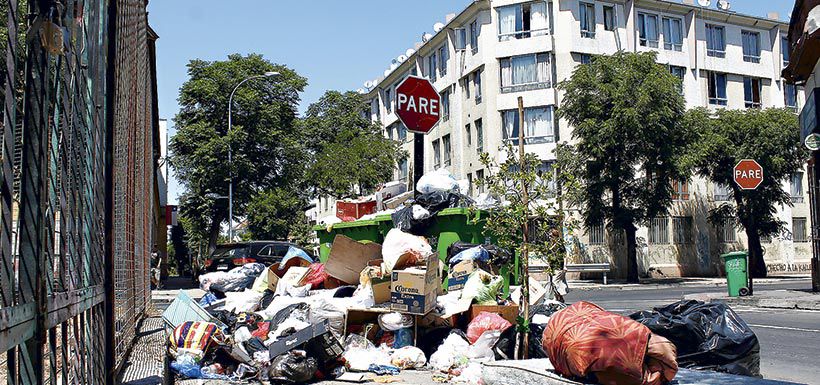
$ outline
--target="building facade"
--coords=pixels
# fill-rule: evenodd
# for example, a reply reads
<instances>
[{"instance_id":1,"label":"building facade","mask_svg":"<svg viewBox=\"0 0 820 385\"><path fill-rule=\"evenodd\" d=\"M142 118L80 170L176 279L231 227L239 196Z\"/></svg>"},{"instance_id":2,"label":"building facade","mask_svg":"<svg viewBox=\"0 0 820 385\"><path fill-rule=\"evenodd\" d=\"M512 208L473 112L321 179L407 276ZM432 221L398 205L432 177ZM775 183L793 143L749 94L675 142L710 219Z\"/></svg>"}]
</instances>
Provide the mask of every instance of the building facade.
<instances>
[{"instance_id":1,"label":"building facade","mask_svg":"<svg viewBox=\"0 0 820 385\"><path fill-rule=\"evenodd\" d=\"M780 74L789 59L784 52L788 24L773 18L749 16L669 1L647 0L583 0L550 1L482 0L473 2L458 15L449 15L445 26L416 47L408 58L384 74L366 93L372 119L383 124L387 136L403 142L405 150L412 155L412 137L395 115L395 87L408 75L428 77L442 96L442 120L425 139L425 172L444 167L457 178L468 181L471 196L481 193L474 182L488 174L478 157L482 151L501 159L503 142L518 137L517 97L523 97L525 150L541 157L545 171L555 159L556 142L571 141L572 127L555 117L563 96L555 85L570 77L576 67L589 61L592 55L609 55L621 50L631 52L656 51L657 60L682 79L682 92L688 107L733 108L792 107L797 113L802 91L782 80ZM719 275L722 267L719 255L730 250L745 249L745 234L730 223L716 227L706 221L709 208L729 201L728 188L696 178L675 184L676 200L667 216L656 218L639 230L639 268L642 273L668 276ZM808 204L804 198L807 184L804 171L782 185L792 193L794 206L780 209L780 216L790 230L764 242L767 262L772 273L806 271L810 260ZM602 226L580 230L573 235L574 251L570 263L610 262L616 276L626 274L624 238L611 234ZM396 179L411 182L412 156L398 164Z\"/></svg>"}]
</instances>

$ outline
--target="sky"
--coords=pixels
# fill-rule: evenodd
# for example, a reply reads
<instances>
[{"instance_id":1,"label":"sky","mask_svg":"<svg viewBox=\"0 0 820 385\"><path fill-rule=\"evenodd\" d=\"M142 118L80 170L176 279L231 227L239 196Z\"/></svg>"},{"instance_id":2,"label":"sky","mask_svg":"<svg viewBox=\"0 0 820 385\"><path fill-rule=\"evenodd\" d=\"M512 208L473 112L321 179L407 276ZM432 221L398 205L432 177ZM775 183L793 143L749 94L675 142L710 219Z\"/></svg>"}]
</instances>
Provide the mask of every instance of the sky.
<instances>
[{"instance_id":1,"label":"sky","mask_svg":"<svg viewBox=\"0 0 820 385\"><path fill-rule=\"evenodd\" d=\"M160 37L157 43L157 75L160 117L169 119L169 139L175 132L173 118L178 110L177 98L179 89L187 78L186 65L191 59L224 60L231 53L260 53L272 62L286 65L308 79L309 85L301 96L300 112L328 90L354 90L362 87L364 82L381 76L392 60L419 41L423 33L432 31L433 24L445 21L446 14L461 12L471 0L261 0L153 0L148 4L149 23ZM794 3L790 0L733 0L731 9L741 13L764 16L771 12L779 12L781 19L787 20ZM172 176L169 186L169 204L176 204L181 188Z\"/></svg>"}]
</instances>

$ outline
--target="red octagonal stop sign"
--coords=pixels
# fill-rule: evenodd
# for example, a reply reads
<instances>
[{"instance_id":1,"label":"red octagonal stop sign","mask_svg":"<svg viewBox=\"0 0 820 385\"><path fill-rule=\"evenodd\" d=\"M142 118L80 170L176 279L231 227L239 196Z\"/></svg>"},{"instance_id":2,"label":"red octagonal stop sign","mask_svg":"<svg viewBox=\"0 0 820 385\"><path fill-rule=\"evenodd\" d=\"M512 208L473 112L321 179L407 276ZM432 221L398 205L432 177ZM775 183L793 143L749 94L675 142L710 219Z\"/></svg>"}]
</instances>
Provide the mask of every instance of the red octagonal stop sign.
<instances>
[{"instance_id":1,"label":"red octagonal stop sign","mask_svg":"<svg viewBox=\"0 0 820 385\"><path fill-rule=\"evenodd\" d=\"M441 102L440 95L428 80L420 77L410 76L403 81L396 89L396 112L399 118L409 131L423 134L427 134L436 124L439 121L441 112Z\"/></svg>"},{"instance_id":2,"label":"red octagonal stop sign","mask_svg":"<svg viewBox=\"0 0 820 385\"><path fill-rule=\"evenodd\" d=\"M735 181L741 189L750 190L756 189L763 181L763 170L759 163L752 159L742 159L734 168L733 175Z\"/></svg>"}]
</instances>

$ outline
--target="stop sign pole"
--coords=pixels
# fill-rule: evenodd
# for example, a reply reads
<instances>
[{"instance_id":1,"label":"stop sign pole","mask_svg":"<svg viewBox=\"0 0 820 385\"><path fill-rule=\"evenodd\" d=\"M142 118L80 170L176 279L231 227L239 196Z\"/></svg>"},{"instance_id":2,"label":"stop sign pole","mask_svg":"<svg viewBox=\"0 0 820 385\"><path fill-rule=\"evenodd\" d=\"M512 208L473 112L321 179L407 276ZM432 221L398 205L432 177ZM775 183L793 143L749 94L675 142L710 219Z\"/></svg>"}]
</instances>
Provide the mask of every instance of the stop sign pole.
<instances>
[{"instance_id":1,"label":"stop sign pole","mask_svg":"<svg viewBox=\"0 0 820 385\"><path fill-rule=\"evenodd\" d=\"M395 110L398 117L409 131L414 133L414 147L413 190L424 172L424 135L428 134L440 119L441 111L441 99L439 94L432 84L427 79L415 76L409 76L396 87L396 103Z\"/></svg>"},{"instance_id":2,"label":"stop sign pole","mask_svg":"<svg viewBox=\"0 0 820 385\"><path fill-rule=\"evenodd\" d=\"M733 169L733 178L736 184L743 190L749 191L757 189L763 181L764 175L763 168L758 162L753 159L742 159L737 163ZM753 286L753 280L751 272L751 261L747 252L747 263L748 285L749 295L752 295L754 291Z\"/></svg>"}]
</instances>

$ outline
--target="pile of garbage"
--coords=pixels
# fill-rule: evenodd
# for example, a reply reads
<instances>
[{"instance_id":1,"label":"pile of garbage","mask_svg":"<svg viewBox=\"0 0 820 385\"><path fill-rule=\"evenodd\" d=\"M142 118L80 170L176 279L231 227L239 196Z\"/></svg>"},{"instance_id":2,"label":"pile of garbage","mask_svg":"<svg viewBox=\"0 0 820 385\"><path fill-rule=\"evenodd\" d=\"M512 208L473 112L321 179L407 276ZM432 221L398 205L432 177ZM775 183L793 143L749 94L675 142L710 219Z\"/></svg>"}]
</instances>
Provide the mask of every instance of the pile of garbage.
<instances>
[{"instance_id":1,"label":"pile of garbage","mask_svg":"<svg viewBox=\"0 0 820 385\"><path fill-rule=\"evenodd\" d=\"M200 275L200 288L208 294L196 302L182 291L163 315L169 327L168 352L171 370L180 378L307 383L331 379L358 382L368 381L392 382L402 370L433 370L436 382L481 384L484 367L491 361L530 358L550 359L557 374L582 382L659 385L673 380L679 365L753 375L759 374L758 340L731 309L699 303L680 303L626 317L606 311L583 301L570 306L555 300L566 293L566 285L546 284L529 279L529 318L523 323L521 287L506 287L501 267L510 264L514 254L487 242L480 244L456 242L447 249L446 257L440 258L427 238L421 235L440 210L465 202L453 180L445 175L433 175L419 184L421 195L393 213L394 227L387 233L382 244L358 241L337 234L325 262L319 262L293 246L280 263L268 266L253 262L227 271Z\"/></svg>"}]
</instances>

